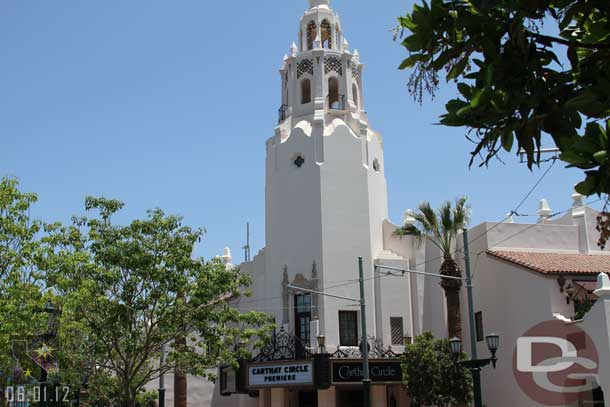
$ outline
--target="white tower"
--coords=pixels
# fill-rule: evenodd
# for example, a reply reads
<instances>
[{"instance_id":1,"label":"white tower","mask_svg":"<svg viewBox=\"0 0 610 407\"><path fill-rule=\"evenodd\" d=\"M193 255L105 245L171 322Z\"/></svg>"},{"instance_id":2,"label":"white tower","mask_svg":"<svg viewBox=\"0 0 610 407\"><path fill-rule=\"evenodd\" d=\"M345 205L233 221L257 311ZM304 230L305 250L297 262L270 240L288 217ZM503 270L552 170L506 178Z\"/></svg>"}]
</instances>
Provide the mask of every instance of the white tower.
<instances>
[{"instance_id":1,"label":"white tower","mask_svg":"<svg viewBox=\"0 0 610 407\"><path fill-rule=\"evenodd\" d=\"M386 329L375 318L376 288L373 283L373 263L383 251L383 225L387 217L387 194L381 136L369 127L368 119L363 107L362 65L357 51L350 52L338 17L330 7L328 0L309 0L310 6L301 19L298 45L293 44L283 62L281 70L282 104L276 133L267 143L266 178L266 238L264 283L265 297L276 298L280 287L286 282L322 290L358 278L358 256L364 257L368 306L369 334L381 336L376 330ZM339 345L338 311L356 310L352 304L326 297L313 296L312 321L319 319L319 333L325 335L329 346ZM283 310L276 315L276 321L294 332L315 340L316 332L307 333L306 320L299 321L292 310L295 306L295 292L283 289L280 299L272 300L271 309ZM357 298L359 294L357 283L332 289L333 293Z\"/></svg>"}]
</instances>

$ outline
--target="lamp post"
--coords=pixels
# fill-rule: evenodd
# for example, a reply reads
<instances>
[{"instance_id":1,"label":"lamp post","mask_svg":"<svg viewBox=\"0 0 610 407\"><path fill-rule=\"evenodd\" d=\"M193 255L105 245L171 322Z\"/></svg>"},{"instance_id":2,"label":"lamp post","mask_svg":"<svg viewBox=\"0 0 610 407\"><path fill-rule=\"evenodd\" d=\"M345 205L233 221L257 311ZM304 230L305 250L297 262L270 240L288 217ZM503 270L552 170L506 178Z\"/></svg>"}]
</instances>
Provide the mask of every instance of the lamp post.
<instances>
[{"instance_id":1,"label":"lamp post","mask_svg":"<svg viewBox=\"0 0 610 407\"><path fill-rule=\"evenodd\" d=\"M366 319L365 290L364 283L363 257L359 257L359 274L361 317L361 321L363 341L363 345L361 350L363 358L363 378L362 382L363 386L364 404L363 402L364 407L371 407L371 400L370 396L371 390L371 383L369 367L369 355L367 330Z\"/></svg>"},{"instance_id":2,"label":"lamp post","mask_svg":"<svg viewBox=\"0 0 610 407\"><path fill-rule=\"evenodd\" d=\"M497 359L496 354L499 347L500 336L496 334L491 334L486 336L486 342L492 358L482 359L474 359L463 361L459 361L458 364L470 370L473 376L474 382L474 389L475 407L482 407L482 396L480 378L480 370L491 363L495 370L497 363ZM462 354L462 342L460 338L453 338L449 341L452 354L454 355L456 359Z\"/></svg>"},{"instance_id":3,"label":"lamp post","mask_svg":"<svg viewBox=\"0 0 610 407\"><path fill-rule=\"evenodd\" d=\"M317 337L318 348L319 353L326 353L325 342L326 342L326 338L324 335L320 335L318 336Z\"/></svg>"},{"instance_id":4,"label":"lamp post","mask_svg":"<svg viewBox=\"0 0 610 407\"><path fill-rule=\"evenodd\" d=\"M479 359L477 354L476 333L474 307L473 292L472 275L470 263L470 258L468 234L468 229L464 227L463 232L464 256L464 260L466 272L466 283L468 302L471 351L471 360L466 362L460 363L472 372L475 401L475 407L483 407L480 372L481 368L492 362L495 369L497 360L495 356L499 345L499 336L494 334L486 336L488 348L492 354L492 359ZM461 341L459 338L454 338L450 341L453 351L457 344L456 339L459 342L461 350Z\"/></svg>"},{"instance_id":5,"label":"lamp post","mask_svg":"<svg viewBox=\"0 0 610 407\"><path fill-rule=\"evenodd\" d=\"M165 382L165 378L162 372L159 377L158 400L158 407L165 407L165 394L166 390L164 386ZM166 349L164 343L161 347L160 366L162 370L165 363Z\"/></svg>"}]
</instances>

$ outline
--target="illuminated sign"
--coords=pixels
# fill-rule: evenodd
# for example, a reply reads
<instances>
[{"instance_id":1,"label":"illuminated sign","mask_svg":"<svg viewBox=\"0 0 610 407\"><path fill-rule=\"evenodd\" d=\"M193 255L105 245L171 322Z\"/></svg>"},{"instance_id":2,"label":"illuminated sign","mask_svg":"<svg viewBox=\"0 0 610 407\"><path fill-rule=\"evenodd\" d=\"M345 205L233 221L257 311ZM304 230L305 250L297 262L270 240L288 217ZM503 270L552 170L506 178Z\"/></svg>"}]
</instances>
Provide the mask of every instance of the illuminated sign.
<instances>
[{"instance_id":1,"label":"illuminated sign","mask_svg":"<svg viewBox=\"0 0 610 407\"><path fill-rule=\"evenodd\" d=\"M248 369L248 382L249 388L288 386L292 385L301 386L309 386L313 385L313 362L305 362L303 363L277 364L250 365Z\"/></svg>"},{"instance_id":2,"label":"illuminated sign","mask_svg":"<svg viewBox=\"0 0 610 407\"><path fill-rule=\"evenodd\" d=\"M372 382L394 383L402 381L402 371L400 361L396 360L388 361L377 361L371 360L369 366L369 374ZM333 361L332 365L333 383L354 383L363 381L363 365L361 361L357 362L353 362Z\"/></svg>"}]
</instances>

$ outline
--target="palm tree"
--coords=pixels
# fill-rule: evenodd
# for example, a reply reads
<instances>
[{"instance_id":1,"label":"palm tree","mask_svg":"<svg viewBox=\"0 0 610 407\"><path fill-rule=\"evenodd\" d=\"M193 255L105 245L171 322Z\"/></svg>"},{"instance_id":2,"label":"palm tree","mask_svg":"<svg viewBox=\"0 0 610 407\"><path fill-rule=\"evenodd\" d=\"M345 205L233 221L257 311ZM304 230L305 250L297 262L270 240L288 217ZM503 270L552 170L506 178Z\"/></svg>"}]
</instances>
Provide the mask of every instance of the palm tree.
<instances>
[{"instance_id":1,"label":"palm tree","mask_svg":"<svg viewBox=\"0 0 610 407\"><path fill-rule=\"evenodd\" d=\"M440 269L440 274L446 276L461 277L461 271L453 256L452 243L461 229L467 226L470 216L470 207L467 203L467 197L456 198L454 207L450 201L445 202L437 211L433 210L429 202L421 203L416 212L407 211L405 225L394 233L401 236L410 235L417 237L419 244L427 239L441 251L443 259ZM450 338L457 337L461 338L460 289L462 285L461 280L443 278L440 283L445 292L447 308L448 333Z\"/></svg>"}]
</instances>

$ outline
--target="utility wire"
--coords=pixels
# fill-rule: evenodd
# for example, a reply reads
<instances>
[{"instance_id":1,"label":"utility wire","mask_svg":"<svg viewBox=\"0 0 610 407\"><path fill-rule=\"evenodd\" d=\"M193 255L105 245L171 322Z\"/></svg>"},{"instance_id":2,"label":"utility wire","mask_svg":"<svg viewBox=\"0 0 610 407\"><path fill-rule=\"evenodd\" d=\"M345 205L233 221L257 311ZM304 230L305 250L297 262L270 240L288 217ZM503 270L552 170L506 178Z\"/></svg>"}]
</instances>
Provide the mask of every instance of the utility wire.
<instances>
[{"instance_id":1,"label":"utility wire","mask_svg":"<svg viewBox=\"0 0 610 407\"><path fill-rule=\"evenodd\" d=\"M502 221L497 223L490 229L485 231L473 239L469 240L469 244L472 244L487 234L494 229L508 220L512 215L521 216L530 216L528 215L522 215L518 212L520 209L530 197L536 189L542 182L557 162L557 158L554 156L552 163L537 181L533 186L526 194L525 196L520 202ZM461 252L461 250L457 250L453 253Z\"/></svg>"},{"instance_id":2,"label":"utility wire","mask_svg":"<svg viewBox=\"0 0 610 407\"><path fill-rule=\"evenodd\" d=\"M499 242L493 245L498 246L515 237L522 233L523 233L535 227L541 225L538 223L534 223L512 235L506 238ZM545 219L552 219L556 217L566 213L573 209L572 207L552 214ZM594 204L603 200L604 199L598 199L587 203L586 202L585 206L589 206ZM484 251L477 253L478 255L486 251Z\"/></svg>"},{"instance_id":3,"label":"utility wire","mask_svg":"<svg viewBox=\"0 0 610 407\"><path fill-rule=\"evenodd\" d=\"M373 277L365 278L364 282L390 277L404 277L404 275L399 275L386 270L385 272L378 272ZM497 246L517 236L530 230L535 227L540 225L539 223L535 223L515 233L495 244ZM353 285L359 282L359 279L354 281L350 279L343 284L323 288L321 291L322 292L332 289ZM277 299L281 299L282 295L277 297L263 298L249 301L241 302L238 305L250 303ZM443 258L443 256L439 256L414 265L410 267L412 269ZM572 209L572 207L552 214L546 219L552 219L566 213ZM589 206L604 200L602 199L598 199L593 201L585 203L585 206ZM474 255L479 256L487 251L483 250ZM502 222L489 229L486 233L492 230ZM457 250L452 253L457 254L458 252L462 252L462 250ZM471 241L474 241L481 237L477 237ZM284 308L275 308L278 309L286 309Z\"/></svg>"}]
</instances>

